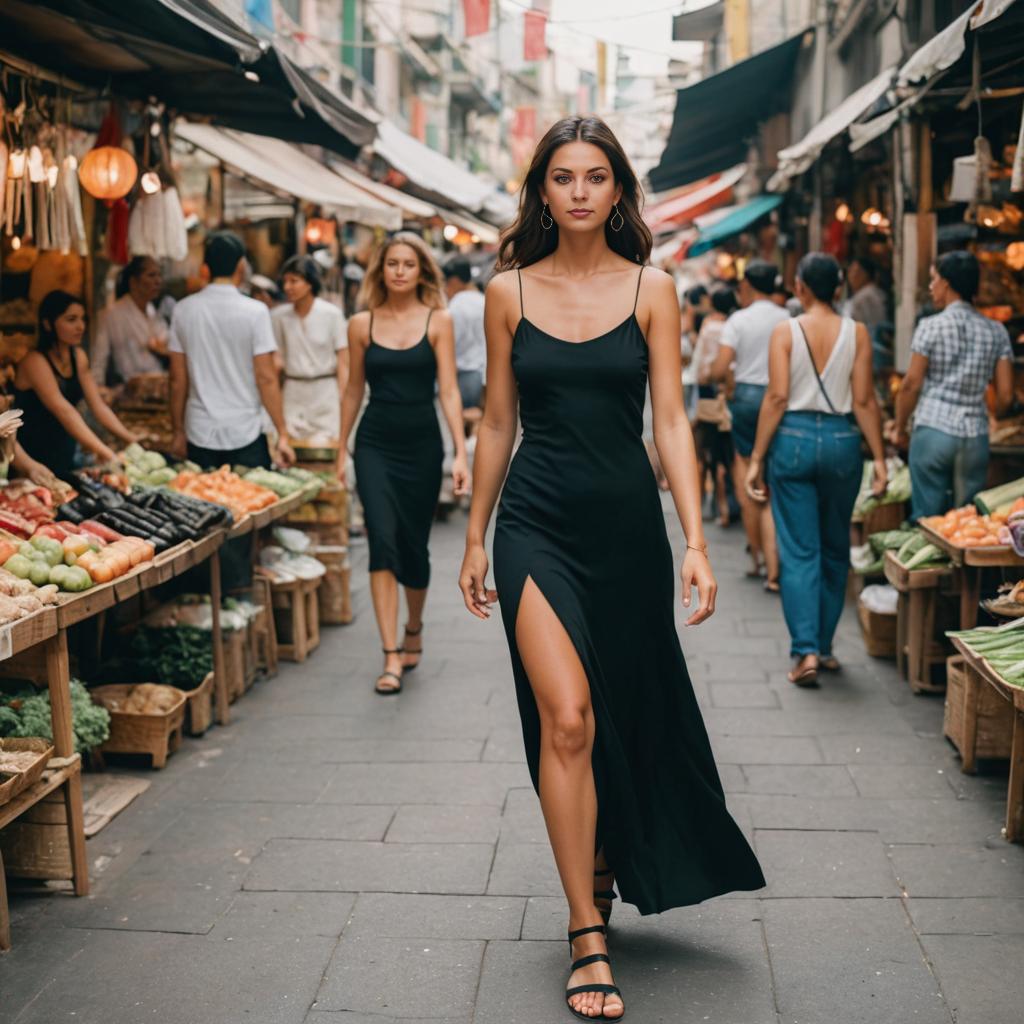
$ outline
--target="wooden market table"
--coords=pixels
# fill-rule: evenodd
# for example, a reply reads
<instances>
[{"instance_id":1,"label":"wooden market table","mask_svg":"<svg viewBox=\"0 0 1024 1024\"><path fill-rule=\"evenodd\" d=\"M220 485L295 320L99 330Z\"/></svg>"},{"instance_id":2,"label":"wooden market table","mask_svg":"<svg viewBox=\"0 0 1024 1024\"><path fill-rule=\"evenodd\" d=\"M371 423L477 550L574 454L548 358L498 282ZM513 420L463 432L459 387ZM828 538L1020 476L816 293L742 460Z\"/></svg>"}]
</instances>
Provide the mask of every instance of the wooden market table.
<instances>
[{"instance_id":1,"label":"wooden market table","mask_svg":"<svg viewBox=\"0 0 1024 1024\"><path fill-rule=\"evenodd\" d=\"M958 638L953 638L954 645L963 657L968 681L968 689L965 699L965 733L970 736L975 725L971 718L976 714L976 702L971 699L970 686L977 685L979 681L992 687L1009 705L1012 710L1013 722L1005 829L1006 840L1013 842L1024 842L1024 688L1010 686L993 669L987 660L976 654ZM973 750L963 754L963 771L973 771L974 763Z\"/></svg>"},{"instance_id":2,"label":"wooden market table","mask_svg":"<svg viewBox=\"0 0 1024 1024\"><path fill-rule=\"evenodd\" d=\"M951 561L960 571L960 629L969 629L976 626L981 596L982 574L985 569L1002 568L1024 568L1024 558L1018 556L1009 545L967 548L955 545L922 522L919 526L929 541L947 554Z\"/></svg>"},{"instance_id":3,"label":"wooden market table","mask_svg":"<svg viewBox=\"0 0 1024 1024\"><path fill-rule=\"evenodd\" d=\"M899 562L894 551L885 552L884 567L885 578L899 593L897 613L897 668L915 693L944 693L945 684L939 685L932 682L931 671L934 664L945 664L945 652L935 638L939 589L952 583L955 570L950 566L943 566L910 570Z\"/></svg>"}]
</instances>

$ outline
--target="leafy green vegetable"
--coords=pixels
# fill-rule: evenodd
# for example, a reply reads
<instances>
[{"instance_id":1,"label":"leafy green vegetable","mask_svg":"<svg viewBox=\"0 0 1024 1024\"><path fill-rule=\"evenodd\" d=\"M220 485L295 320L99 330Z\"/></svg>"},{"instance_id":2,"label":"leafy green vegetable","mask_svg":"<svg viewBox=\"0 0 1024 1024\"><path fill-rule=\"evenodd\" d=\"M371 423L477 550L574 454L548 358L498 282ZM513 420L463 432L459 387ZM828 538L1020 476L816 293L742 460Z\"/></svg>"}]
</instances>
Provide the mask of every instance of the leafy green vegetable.
<instances>
[{"instance_id":1,"label":"leafy green vegetable","mask_svg":"<svg viewBox=\"0 0 1024 1024\"><path fill-rule=\"evenodd\" d=\"M196 688L213 668L212 636L209 631L190 626L179 626L168 628L157 628L142 626L136 631L132 645L133 654L137 660L137 673L140 678L189 690Z\"/></svg>"},{"instance_id":2,"label":"leafy green vegetable","mask_svg":"<svg viewBox=\"0 0 1024 1024\"><path fill-rule=\"evenodd\" d=\"M9 735L15 737L38 737L53 740L50 699L48 691L22 690L11 698L5 698L6 706L0 708L0 733L5 727L4 722L10 727ZM99 746L109 737L110 716L106 709L94 703L82 682L72 679L70 685L74 749L81 753ZM11 711L16 718L16 725L10 722Z\"/></svg>"}]
</instances>

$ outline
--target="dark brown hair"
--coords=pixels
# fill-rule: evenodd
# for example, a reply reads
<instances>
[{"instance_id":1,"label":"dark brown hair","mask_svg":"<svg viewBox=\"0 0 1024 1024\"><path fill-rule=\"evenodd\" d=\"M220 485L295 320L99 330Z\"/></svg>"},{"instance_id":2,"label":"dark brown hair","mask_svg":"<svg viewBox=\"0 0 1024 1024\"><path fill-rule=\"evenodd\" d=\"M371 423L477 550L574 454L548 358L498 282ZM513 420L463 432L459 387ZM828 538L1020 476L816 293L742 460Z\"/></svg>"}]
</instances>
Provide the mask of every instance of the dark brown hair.
<instances>
[{"instance_id":1,"label":"dark brown hair","mask_svg":"<svg viewBox=\"0 0 1024 1024\"><path fill-rule=\"evenodd\" d=\"M520 192L519 211L516 220L502 234L497 263L498 271L530 266L554 251L558 246L559 230L556 223L546 230L540 225L543 206L540 194L553 153L562 145L578 141L590 143L600 148L609 160L614 181L623 191L617 206L624 222L619 231L612 230L609 222L605 225L606 241L613 251L638 264L647 263L652 245L651 233L641 216L643 196L640 184L618 140L604 121L596 117L566 117L552 125L537 146Z\"/></svg>"}]
</instances>

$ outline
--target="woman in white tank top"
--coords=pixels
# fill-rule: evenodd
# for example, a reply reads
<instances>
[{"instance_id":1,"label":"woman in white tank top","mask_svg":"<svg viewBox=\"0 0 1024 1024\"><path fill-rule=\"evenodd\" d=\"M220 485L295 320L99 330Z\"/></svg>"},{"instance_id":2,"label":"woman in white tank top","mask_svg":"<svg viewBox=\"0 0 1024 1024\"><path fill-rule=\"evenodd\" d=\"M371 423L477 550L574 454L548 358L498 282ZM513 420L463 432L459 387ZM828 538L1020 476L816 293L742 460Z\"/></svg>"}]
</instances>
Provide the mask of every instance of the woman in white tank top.
<instances>
[{"instance_id":1,"label":"woman in white tank top","mask_svg":"<svg viewBox=\"0 0 1024 1024\"><path fill-rule=\"evenodd\" d=\"M873 387L871 343L866 326L836 315L832 303L841 280L840 267L833 257L817 252L803 257L797 271L796 293L806 311L801 317L780 323L772 333L769 356L769 385L760 415L746 484L748 493L756 502L769 500L765 480L766 454L770 451L770 501L778 535L782 600L795 664L788 678L797 685L816 684L819 669L834 671L840 667L832 653L833 638L843 608L849 563L849 525L861 478L861 432L874 458L874 492L881 495L887 485L880 412Z\"/></svg>"}]
</instances>

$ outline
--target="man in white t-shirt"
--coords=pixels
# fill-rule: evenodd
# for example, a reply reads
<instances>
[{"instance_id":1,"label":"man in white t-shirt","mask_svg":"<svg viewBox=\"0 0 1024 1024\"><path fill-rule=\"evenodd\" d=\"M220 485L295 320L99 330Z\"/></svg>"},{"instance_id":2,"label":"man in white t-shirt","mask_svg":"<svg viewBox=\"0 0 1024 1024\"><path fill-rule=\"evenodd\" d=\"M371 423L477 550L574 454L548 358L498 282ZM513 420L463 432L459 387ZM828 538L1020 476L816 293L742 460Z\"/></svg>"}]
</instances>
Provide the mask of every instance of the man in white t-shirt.
<instances>
[{"instance_id":1,"label":"man in white t-shirt","mask_svg":"<svg viewBox=\"0 0 1024 1024\"><path fill-rule=\"evenodd\" d=\"M169 344L172 423L174 431L172 454L179 458L187 457L205 468L222 464L271 467L270 450L261 425L261 411L265 408L277 432L276 457L282 464L291 465L296 460L285 429L279 380L274 360L276 345L267 306L243 295L238 288L244 274L245 249L239 237L229 231L213 233L207 240L204 252L204 269L210 281L203 290L179 302L174 311Z\"/></svg>"},{"instance_id":2,"label":"man in white t-shirt","mask_svg":"<svg viewBox=\"0 0 1024 1024\"><path fill-rule=\"evenodd\" d=\"M444 272L449 308L453 323L458 384L464 409L482 408L486 366L486 342L484 330L484 296L472 282L472 267L467 259L457 256L445 265Z\"/></svg>"}]
</instances>

